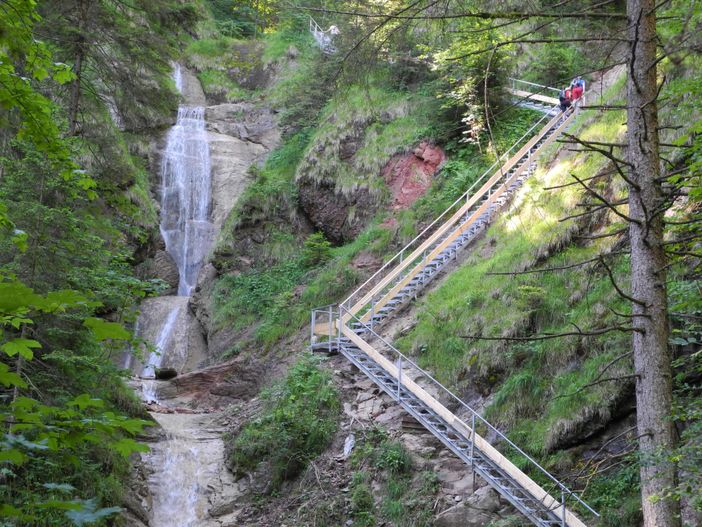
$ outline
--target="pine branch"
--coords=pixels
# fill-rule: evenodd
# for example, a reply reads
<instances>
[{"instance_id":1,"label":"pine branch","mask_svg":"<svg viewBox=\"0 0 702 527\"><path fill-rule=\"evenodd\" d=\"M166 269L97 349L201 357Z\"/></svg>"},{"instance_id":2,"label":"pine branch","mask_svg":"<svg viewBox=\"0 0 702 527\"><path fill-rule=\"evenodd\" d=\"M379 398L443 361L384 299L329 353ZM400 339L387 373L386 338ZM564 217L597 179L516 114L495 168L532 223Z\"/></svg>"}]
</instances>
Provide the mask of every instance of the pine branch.
<instances>
[{"instance_id":1,"label":"pine branch","mask_svg":"<svg viewBox=\"0 0 702 527\"><path fill-rule=\"evenodd\" d=\"M604 268L613 286L619 295L623 298L631 302L641 306L645 307L646 304L642 301L634 298L623 291L617 284L612 271L604 260L604 259L600 257L600 262Z\"/></svg>"},{"instance_id":2,"label":"pine branch","mask_svg":"<svg viewBox=\"0 0 702 527\"><path fill-rule=\"evenodd\" d=\"M554 19L573 18L583 18L603 19L626 20L626 14L581 11L576 13L572 12L556 13L541 13L510 11L496 12L480 11L468 13L461 13L438 15L416 15L386 14L356 11L313 7L309 6L299 6L300 9L312 12L317 12L366 18L386 18L402 20L433 20L474 19L492 20L499 19L513 19L524 20L534 18L550 18Z\"/></svg>"},{"instance_id":3,"label":"pine branch","mask_svg":"<svg viewBox=\"0 0 702 527\"><path fill-rule=\"evenodd\" d=\"M583 336L588 337L593 336L597 336L612 332L628 332L637 331L637 329L629 326L611 326L602 329L589 331L583 331L579 329L573 332L566 332L555 334L547 334L531 337L489 337L481 335L459 335L459 338L490 341L506 341L523 342L540 341L571 336Z\"/></svg>"}]
</instances>

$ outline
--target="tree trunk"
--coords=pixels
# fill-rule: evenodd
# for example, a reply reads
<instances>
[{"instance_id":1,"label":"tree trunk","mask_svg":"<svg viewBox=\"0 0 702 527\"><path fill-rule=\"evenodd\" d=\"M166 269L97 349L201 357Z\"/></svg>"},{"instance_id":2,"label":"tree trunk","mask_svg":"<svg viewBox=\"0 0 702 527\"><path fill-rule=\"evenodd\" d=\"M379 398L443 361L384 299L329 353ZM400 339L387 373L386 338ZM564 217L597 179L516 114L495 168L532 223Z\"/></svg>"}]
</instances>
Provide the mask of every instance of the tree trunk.
<instances>
[{"instance_id":1,"label":"tree trunk","mask_svg":"<svg viewBox=\"0 0 702 527\"><path fill-rule=\"evenodd\" d=\"M79 110L82 86L82 71L86 50L86 40L84 32L87 24L89 0L79 0L78 5L78 14L77 33L75 45L75 54L73 71L76 77L71 86L70 100L68 108L69 130L69 136L75 135L78 128Z\"/></svg>"},{"instance_id":2,"label":"tree trunk","mask_svg":"<svg viewBox=\"0 0 702 527\"><path fill-rule=\"evenodd\" d=\"M636 394L637 408L637 421L641 459L641 493L645 527L676 527L680 525L678 501L671 499L657 499L676 487L676 466L666 458L676 444L676 434L672 420L672 383L671 358L668 343L669 334L666 283L666 257L663 246L663 224L664 198L658 178L660 174L657 99L656 52L656 20L654 0L627 0L630 47L627 86L628 160L630 167L629 202L631 250L631 275L634 319L633 350L635 372L637 376Z\"/></svg>"}]
</instances>

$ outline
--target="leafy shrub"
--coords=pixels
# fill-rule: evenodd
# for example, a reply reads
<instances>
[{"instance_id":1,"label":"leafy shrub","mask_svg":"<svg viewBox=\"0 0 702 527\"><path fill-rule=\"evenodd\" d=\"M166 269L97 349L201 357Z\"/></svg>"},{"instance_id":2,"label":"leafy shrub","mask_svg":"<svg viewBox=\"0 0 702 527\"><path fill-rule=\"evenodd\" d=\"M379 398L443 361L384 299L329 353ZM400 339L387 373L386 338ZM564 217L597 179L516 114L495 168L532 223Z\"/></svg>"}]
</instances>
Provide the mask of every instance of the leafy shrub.
<instances>
[{"instance_id":1,"label":"leafy shrub","mask_svg":"<svg viewBox=\"0 0 702 527\"><path fill-rule=\"evenodd\" d=\"M412 462L409 455L400 442L390 441L385 441L380 447L380 453L376 462L377 467L388 471L393 474L405 474L409 473L412 467Z\"/></svg>"},{"instance_id":2,"label":"leafy shrub","mask_svg":"<svg viewBox=\"0 0 702 527\"><path fill-rule=\"evenodd\" d=\"M263 462L270 463L272 490L279 488L283 481L296 477L306 466L308 461L322 452L328 445L336 430L336 421L340 403L329 373L319 368L317 359L307 354L293 366L285 379L264 393L266 407L263 415L245 426L235 439L229 459L233 470L238 473L246 473L255 469Z\"/></svg>"},{"instance_id":3,"label":"leafy shrub","mask_svg":"<svg viewBox=\"0 0 702 527\"><path fill-rule=\"evenodd\" d=\"M353 525L359 527L372 527L375 523L375 519L373 513L374 501L368 482L368 474L364 472L355 472L352 477L351 488L351 510L354 521Z\"/></svg>"},{"instance_id":4,"label":"leafy shrub","mask_svg":"<svg viewBox=\"0 0 702 527\"><path fill-rule=\"evenodd\" d=\"M531 81L554 86L565 84L572 76L587 69L587 60L576 46L572 45L549 45L540 47L535 60L530 62L529 69L525 74L525 78Z\"/></svg>"},{"instance_id":5,"label":"leafy shrub","mask_svg":"<svg viewBox=\"0 0 702 527\"><path fill-rule=\"evenodd\" d=\"M302 262L304 266L309 268L318 266L331 258L331 244L324 236L322 232L316 232L306 238L302 252Z\"/></svg>"},{"instance_id":6,"label":"leafy shrub","mask_svg":"<svg viewBox=\"0 0 702 527\"><path fill-rule=\"evenodd\" d=\"M587 500L589 504L602 513L601 525L609 527L632 527L641 525L642 519L640 496L639 463L631 463L619 471L596 477L588 490Z\"/></svg>"}]
</instances>

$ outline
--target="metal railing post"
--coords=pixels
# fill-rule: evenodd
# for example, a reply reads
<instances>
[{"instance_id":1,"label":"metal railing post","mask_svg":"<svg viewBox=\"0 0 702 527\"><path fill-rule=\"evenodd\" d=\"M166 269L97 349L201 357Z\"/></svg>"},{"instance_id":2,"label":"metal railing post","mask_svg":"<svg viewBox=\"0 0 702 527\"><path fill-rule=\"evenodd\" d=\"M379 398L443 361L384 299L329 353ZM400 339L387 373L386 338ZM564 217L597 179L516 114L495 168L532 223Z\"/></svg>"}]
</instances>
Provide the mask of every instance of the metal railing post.
<instances>
[{"instance_id":1,"label":"metal railing post","mask_svg":"<svg viewBox=\"0 0 702 527\"><path fill-rule=\"evenodd\" d=\"M562 509L561 511L562 517L561 519L562 527L567 527L566 518L565 494L563 490L561 490L561 501Z\"/></svg>"},{"instance_id":2,"label":"metal railing post","mask_svg":"<svg viewBox=\"0 0 702 527\"><path fill-rule=\"evenodd\" d=\"M312 309L311 312L311 317L310 338L310 347L311 349L314 343L315 335L314 330L315 332L316 316L316 309Z\"/></svg>"},{"instance_id":3,"label":"metal railing post","mask_svg":"<svg viewBox=\"0 0 702 527\"><path fill-rule=\"evenodd\" d=\"M331 303L328 308L329 322L328 347L328 351L330 355L332 351L332 347L333 325L333 309Z\"/></svg>"},{"instance_id":4,"label":"metal railing post","mask_svg":"<svg viewBox=\"0 0 702 527\"><path fill-rule=\"evenodd\" d=\"M473 467L474 459L474 450L475 428L475 415L473 412L472 417L471 425L470 444L470 450L471 468Z\"/></svg>"},{"instance_id":5,"label":"metal railing post","mask_svg":"<svg viewBox=\"0 0 702 527\"><path fill-rule=\"evenodd\" d=\"M474 456L475 434L476 434L475 429L475 413L472 413L471 431L470 438L470 462L472 477L472 486L475 490L475 480L476 474L474 468Z\"/></svg>"},{"instance_id":6,"label":"metal railing post","mask_svg":"<svg viewBox=\"0 0 702 527\"><path fill-rule=\"evenodd\" d=\"M371 298L370 320L370 330L373 331L374 324L375 308L375 298Z\"/></svg>"},{"instance_id":7,"label":"metal railing post","mask_svg":"<svg viewBox=\"0 0 702 527\"><path fill-rule=\"evenodd\" d=\"M397 394L398 402L402 401L401 400L402 375L402 358L401 354L399 358L398 373L398 383Z\"/></svg>"},{"instance_id":8,"label":"metal railing post","mask_svg":"<svg viewBox=\"0 0 702 527\"><path fill-rule=\"evenodd\" d=\"M341 352L342 324L342 310L344 309L341 304L338 307L337 330L337 341L338 351Z\"/></svg>"}]
</instances>

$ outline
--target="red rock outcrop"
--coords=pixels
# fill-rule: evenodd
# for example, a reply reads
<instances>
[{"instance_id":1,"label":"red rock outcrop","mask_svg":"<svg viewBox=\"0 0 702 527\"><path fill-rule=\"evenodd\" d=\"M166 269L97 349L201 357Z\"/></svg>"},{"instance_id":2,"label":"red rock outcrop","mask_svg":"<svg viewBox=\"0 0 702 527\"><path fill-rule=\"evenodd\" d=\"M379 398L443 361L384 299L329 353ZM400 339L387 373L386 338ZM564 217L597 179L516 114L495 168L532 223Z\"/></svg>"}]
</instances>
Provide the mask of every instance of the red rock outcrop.
<instances>
[{"instance_id":1,"label":"red rock outcrop","mask_svg":"<svg viewBox=\"0 0 702 527\"><path fill-rule=\"evenodd\" d=\"M446 159L445 154L441 148L423 141L413 152L394 156L385 167L382 173L393 197L391 209L403 209L408 207L424 194L431 184L432 179L434 175Z\"/></svg>"}]
</instances>

